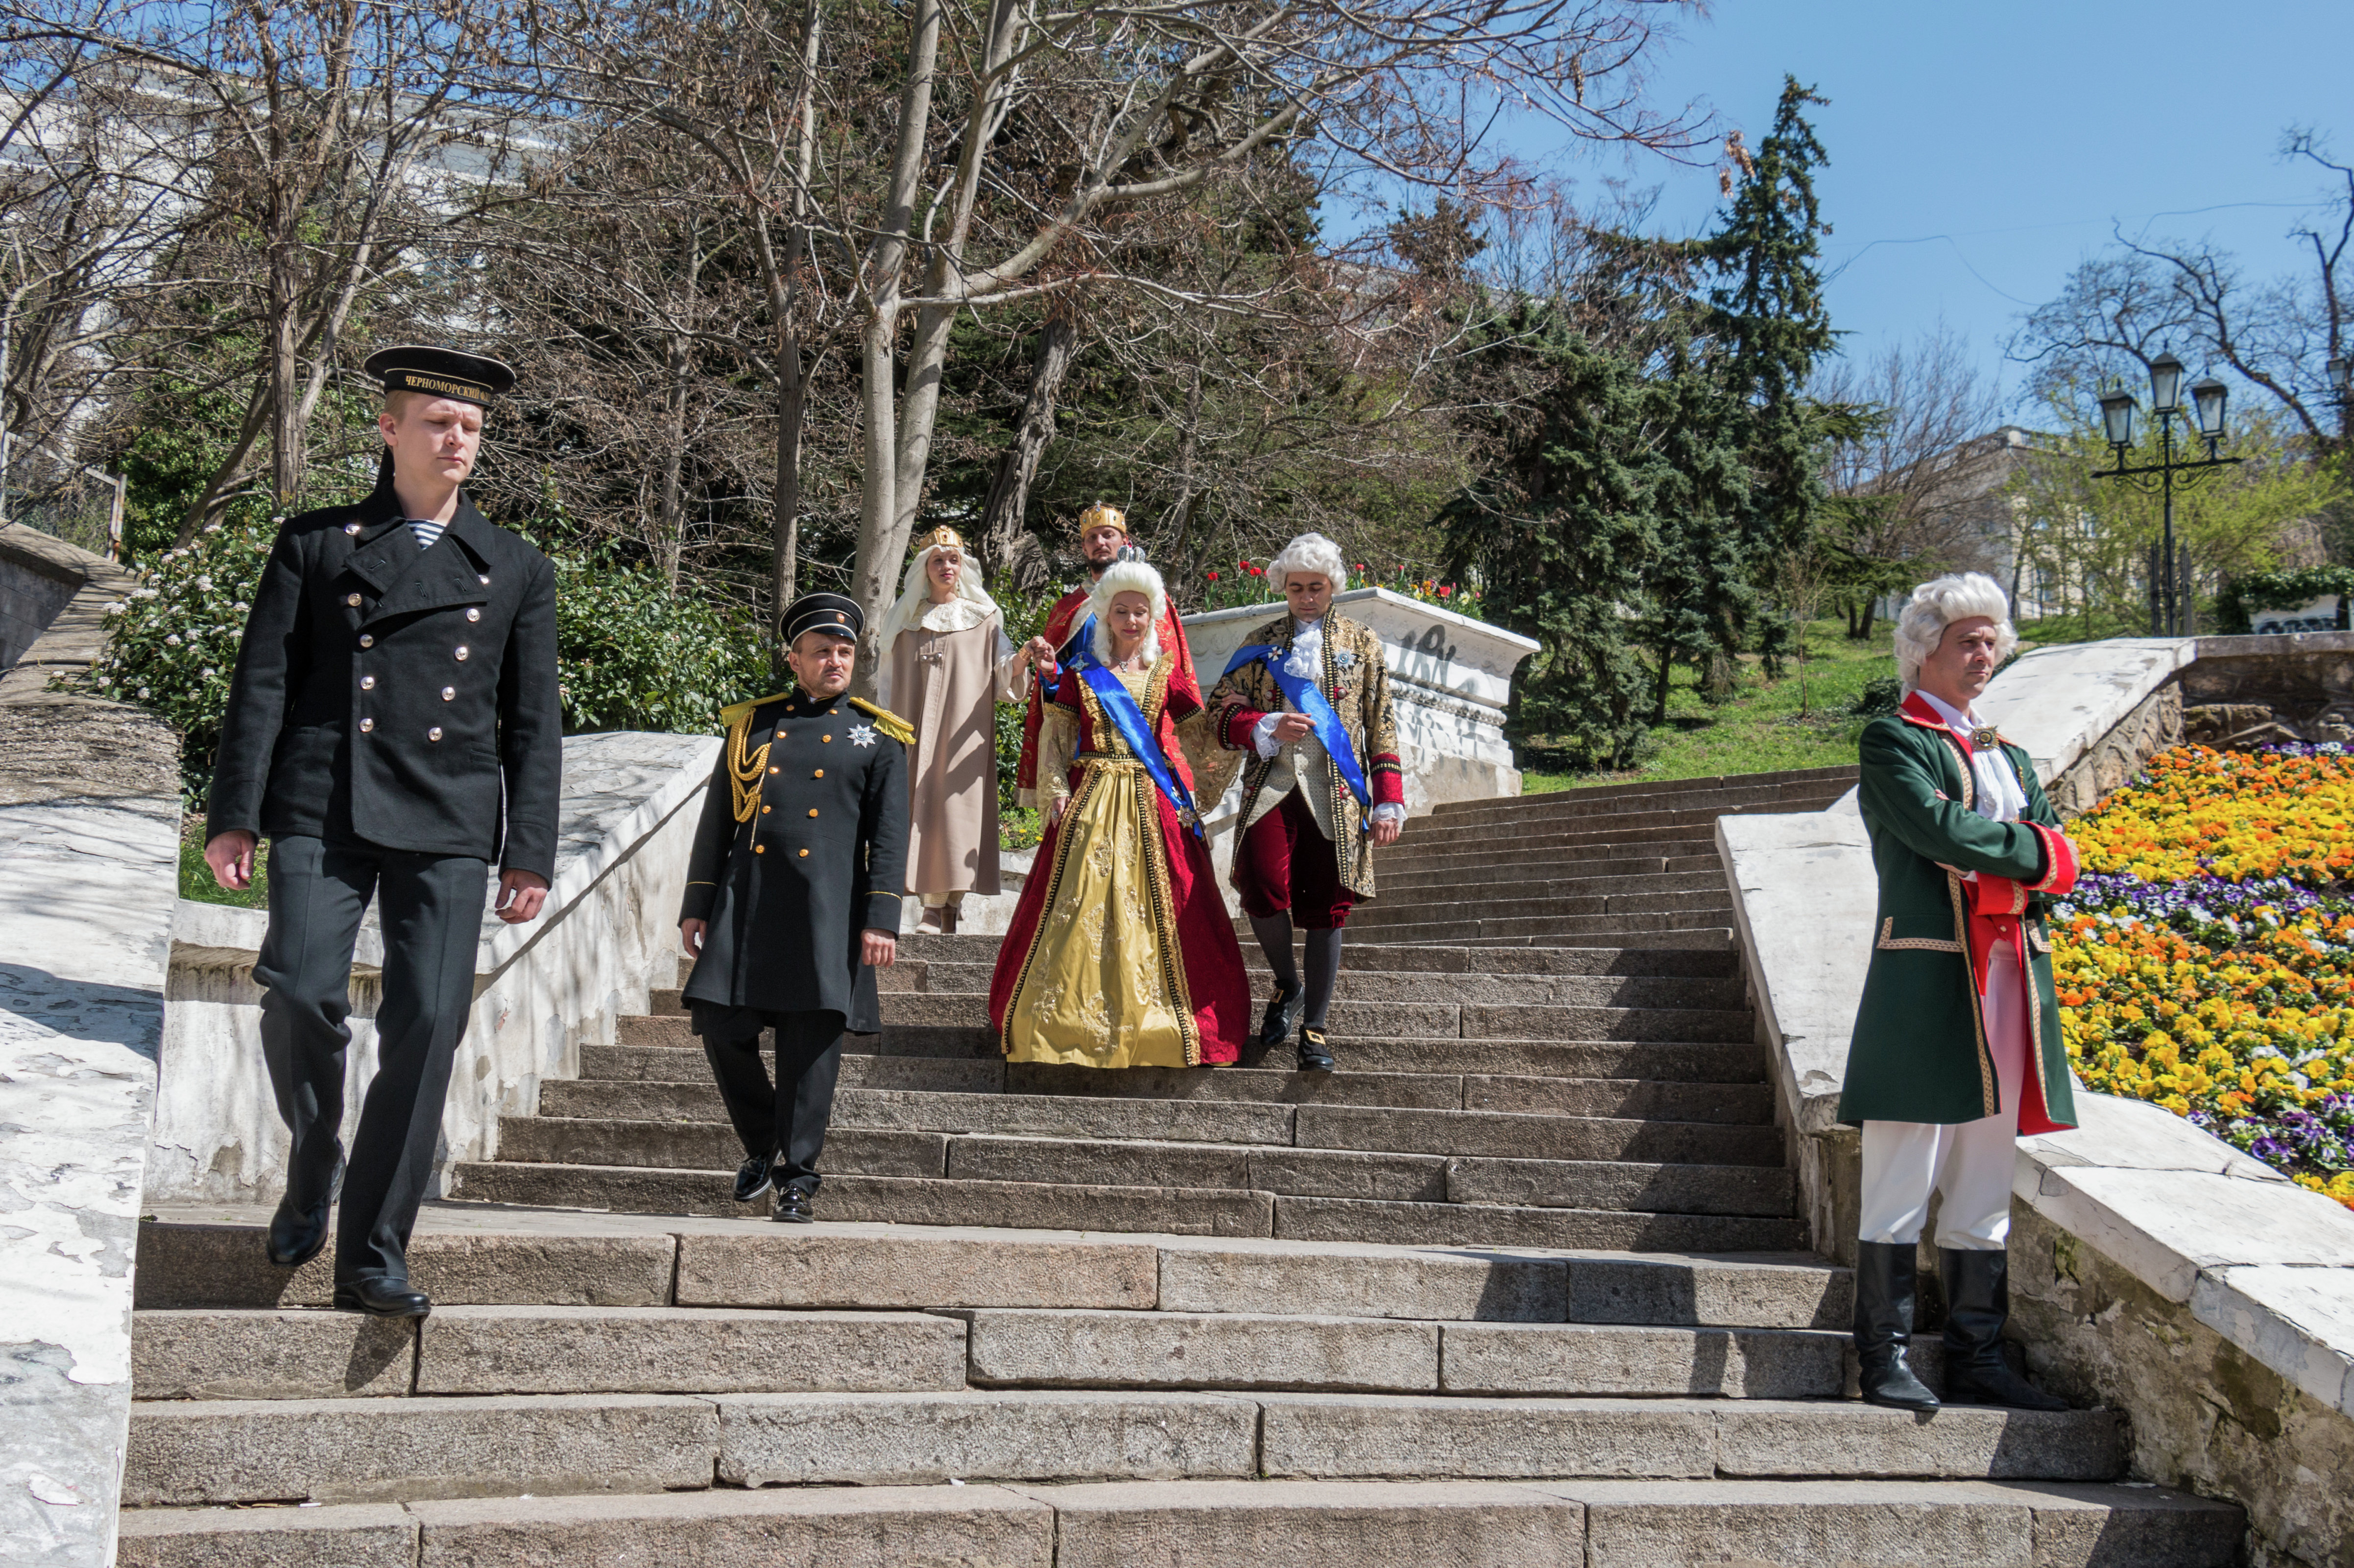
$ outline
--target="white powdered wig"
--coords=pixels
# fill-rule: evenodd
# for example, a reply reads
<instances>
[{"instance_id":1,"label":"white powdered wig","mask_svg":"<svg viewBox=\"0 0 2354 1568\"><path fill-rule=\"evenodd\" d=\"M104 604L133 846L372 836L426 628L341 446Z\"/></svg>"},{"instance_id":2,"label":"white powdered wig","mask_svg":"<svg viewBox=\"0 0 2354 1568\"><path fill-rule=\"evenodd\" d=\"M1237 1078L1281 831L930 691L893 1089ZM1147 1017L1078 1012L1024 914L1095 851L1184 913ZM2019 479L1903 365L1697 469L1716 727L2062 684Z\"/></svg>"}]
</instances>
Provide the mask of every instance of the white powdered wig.
<instances>
[{"instance_id":1,"label":"white powdered wig","mask_svg":"<svg viewBox=\"0 0 2354 1568\"><path fill-rule=\"evenodd\" d=\"M1346 565L1337 544L1319 533L1310 533L1294 537L1270 563L1267 574L1279 591L1286 584L1288 575L1295 571L1327 577L1335 595L1344 590L1347 585Z\"/></svg>"},{"instance_id":2,"label":"white powdered wig","mask_svg":"<svg viewBox=\"0 0 2354 1568\"><path fill-rule=\"evenodd\" d=\"M2009 657L2020 641L2009 619L2009 606L2004 590L1988 575L1973 572L1941 577L1916 587L1901 611L1893 632L1894 653L1901 683L1907 692L1915 688L1920 663L1938 649L1946 628L1957 620L1985 616L1996 623L1998 662Z\"/></svg>"},{"instance_id":3,"label":"white powdered wig","mask_svg":"<svg viewBox=\"0 0 2354 1568\"><path fill-rule=\"evenodd\" d=\"M1169 605L1163 580L1156 569L1140 560L1123 560L1111 564L1096 582L1088 601L1088 609L1096 621L1091 643L1096 660L1108 669L1114 661L1108 618L1113 599L1121 592L1142 592L1150 599L1152 621L1140 652L1147 664L1156 663L1161 652L1156 630Z\"/></svg>"}]
</instances>

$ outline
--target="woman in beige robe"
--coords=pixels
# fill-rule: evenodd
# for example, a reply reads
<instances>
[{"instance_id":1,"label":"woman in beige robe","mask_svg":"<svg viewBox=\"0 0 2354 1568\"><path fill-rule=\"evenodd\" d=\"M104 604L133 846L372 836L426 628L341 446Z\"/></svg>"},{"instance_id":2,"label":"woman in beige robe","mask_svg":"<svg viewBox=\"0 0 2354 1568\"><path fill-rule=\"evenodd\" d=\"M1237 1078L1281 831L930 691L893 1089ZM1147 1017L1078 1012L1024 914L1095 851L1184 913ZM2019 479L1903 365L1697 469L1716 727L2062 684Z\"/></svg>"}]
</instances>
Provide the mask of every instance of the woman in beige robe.
<instances>
[{"instance_id":1,"label":"woman in beige robe","mask_svg":"<svg viewBox=\"0 0 2354 1568\"><path fill-rule=\"evenodd\" d=\"M885 658L878 677L877 703L906 719L917 734L907 762L912 800L907 892L923 897L925 927L953 933L963 895L1000 893L994 705L1026 702L1035 658L1053 652L1039 639L1018 650L1005 635L1002 613L982 587L955 531L942 526L929 534L907 571L902 596L886 619L883 638Z\"/></svg>"}]
</instances>

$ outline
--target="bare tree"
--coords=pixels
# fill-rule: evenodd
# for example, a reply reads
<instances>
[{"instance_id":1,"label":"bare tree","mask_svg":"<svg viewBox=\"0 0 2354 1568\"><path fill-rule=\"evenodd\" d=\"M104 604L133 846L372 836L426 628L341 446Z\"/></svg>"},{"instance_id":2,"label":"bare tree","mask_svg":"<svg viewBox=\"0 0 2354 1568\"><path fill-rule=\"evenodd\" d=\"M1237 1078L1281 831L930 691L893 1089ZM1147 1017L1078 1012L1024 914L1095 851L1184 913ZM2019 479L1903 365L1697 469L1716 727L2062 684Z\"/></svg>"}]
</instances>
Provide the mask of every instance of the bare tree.
<instances>
[{"instance_id":1,"label":"bare tree","mask_svg":"<svg viewBox=\"0 0 2354 1568\"><path fill-rule=\"evenodd\" d=\"M1940 569L2004 569L2009 530L2003 490L2024 448L2023 434L1999 427L1999 397L1979 372L1964 339L1941 324L1910 342L1892 344L1863 364L1837 360L1818 379L1812 394L1819 404L1858 411L1851 437L1832 445L1828 478L1835 501L1827 532L1834 563L1825 588L1847 601L1850 637L1869 636L1876 600L1904 578Z\"/></svg>"}]
</instances>

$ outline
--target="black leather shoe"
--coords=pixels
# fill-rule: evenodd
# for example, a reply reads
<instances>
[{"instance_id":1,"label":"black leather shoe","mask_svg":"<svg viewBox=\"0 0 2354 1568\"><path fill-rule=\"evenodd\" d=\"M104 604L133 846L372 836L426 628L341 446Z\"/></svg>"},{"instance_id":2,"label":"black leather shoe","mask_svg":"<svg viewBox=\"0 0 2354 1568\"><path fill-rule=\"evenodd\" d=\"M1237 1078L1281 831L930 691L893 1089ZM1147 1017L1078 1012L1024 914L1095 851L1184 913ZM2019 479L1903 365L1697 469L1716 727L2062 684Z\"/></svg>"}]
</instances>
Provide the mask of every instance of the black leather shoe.
<instances>
[{"instance_id":1,"label":"black leather shoe","mask_svg":"<svg viewBox=\"0 0 2354 1568\"><path fill-rule=\"evenodd\" d=\"M1258 1037L1258 1044L1265 1049L1275 1049L1288 1040L1298 1024L1304 1007L1305 989L1303 984L1288 992L1278 990L1268 1004Z\"/></svg>"},{"instance_id":2,"label":"black leather shoe","mask_svg":"<svg viewBox=\"0 0 2354 1568\"><path fill-rule=\"evenodd\" d=\"M413 1287L405 1277L372 1277L337 1284L332 1302L335 1309L393 1319L424 1318L429 1314L432 1305L427 1294Z\"/></svg>"},{"instance_id":3,"label":"black leather shoe","mask_svg":"<svg viewBox=\"0 0 2354 1568\"><path fill-rule=\"evenodd\" d=\"M1304 1072L1331 1072L1334 1068L1335 1063L1323 1031L1312 1025L1302 1025L1299 1033L1298 1059L1299 1070Z\"/></svg>"},{"instance_id":4,"label":"black leather shoe","mask_svg":"<svg viewBox=\"0 0 2354 1568\"><path fill-rule=\"evenodd\" d=\"M771 1217L774 1222L804 1224L813 1223L812 1199L811 1194L797 1187L788 1186L778 1190Z\"/></svg>"},{"instance_id":5,"label":"black leather shoe","mask_svg":"<svg viewBox=\"0 0 2354 1568\"><path fill-rule=\"evenodd\" d=\"M2067 1403L2031 1385L2011 1367L2004 1352L2001 1332L2009 1315L2006 1251L1939 1249L1939 1266L1949 1308L1944 1335L1946 1402L2050 1412L2068 1410Z\"/></svg>"},{"instance_id":6,"label":"black leather shoe","mask_svg":"<svg viewBox=\"0 0 2354 1568\"><path fill-rule=\"evenodd\" d=\"M1865 1403L1923 1413L1938 1410L1941 1402L1914 1373L1904 1360L1913 1328L1917 1281L1917 1244L1859 1242L1854 1278L1854 1343L1858 1353L1860 1390Z\"/></svg>"},{"instance_id":7,"label":"black leather shoe","mask_svg":"<svg viewBox=\"0 0 2354 1568\"><path fill-rule=\"evenodd\" d=\"M750 1202L768 1192L772 1185L771 1157L765 1155L756 1155L747 1159L738 1168L734 1190L735 1201L739 1203Z\"/></svg>"}]
</instances>

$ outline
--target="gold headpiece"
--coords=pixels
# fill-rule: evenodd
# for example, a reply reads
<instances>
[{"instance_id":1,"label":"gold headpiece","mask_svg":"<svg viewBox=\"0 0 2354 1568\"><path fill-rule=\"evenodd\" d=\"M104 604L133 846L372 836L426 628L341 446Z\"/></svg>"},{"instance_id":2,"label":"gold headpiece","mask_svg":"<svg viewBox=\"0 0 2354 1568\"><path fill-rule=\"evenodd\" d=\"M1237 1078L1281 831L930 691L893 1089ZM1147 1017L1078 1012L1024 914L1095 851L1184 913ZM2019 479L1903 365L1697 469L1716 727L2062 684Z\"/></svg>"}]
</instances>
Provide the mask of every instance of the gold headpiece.
<instances>
[{"instance_id":1,"label":"gold headpiece","mask_svg":"<svg viewBox=\"0 0 2354 1568\"><path fill-rule=\"evenodd\" d=\"M964 548L963 541L951 526L940 525L918 542L917 549L956 549L961 554Z\"/></svg>"},{"instance_id":2,"label":"gold headpiece","mask_svg":"<svg viewBox=\"0 0 2354 1568\"><path fill-rule=\"evenodd\" d=\"M1080 514L1076 530L1083 535L1094 527L1107 525L1117 527L1125 535L1128 532L1124 511L1099 501Z\"/></svg>"}]
</instances>

